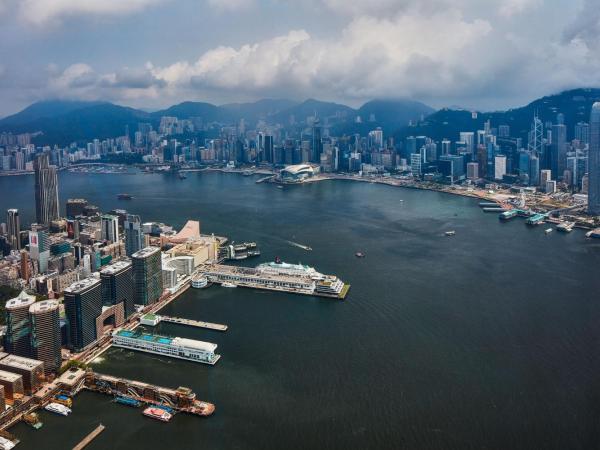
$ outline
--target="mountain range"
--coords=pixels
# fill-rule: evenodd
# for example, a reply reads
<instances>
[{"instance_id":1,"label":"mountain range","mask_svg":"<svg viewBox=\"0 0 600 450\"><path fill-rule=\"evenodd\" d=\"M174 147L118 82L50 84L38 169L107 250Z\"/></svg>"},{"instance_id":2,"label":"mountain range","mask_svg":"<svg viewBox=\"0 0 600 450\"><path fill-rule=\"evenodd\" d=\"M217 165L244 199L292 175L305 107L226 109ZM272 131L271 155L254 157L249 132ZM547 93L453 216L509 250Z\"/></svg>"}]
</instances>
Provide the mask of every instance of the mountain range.
<instances>
[{"instance_id":1,"label":"mountain range","mask_svg":"<svg viewBox=\"0 0 600 450\"><path fill-rule=\"evenodd\" d=\"M24 133L42 132L33 141L40 145L64 145L74 142L84 143L95 138L101 139L124 135L126 126L133 132L140 122L149 122L157 129L161 116L174 116L180 119L200 117L204 123L237 124L243 118L248 126L254 126L261 120L269 124L281 124L285 127L306 125L306 118L316 115L335 132L352 133L367 131L380 125L388 134L435 111L423 103L407 100L374 100L357 109L345 105L311 99L301 102L284 99L264 99L250 103L235 103L218 106L203 102L184 102L152 113L106 102L91 102L52 100L37 102L17 113L0 120L0 132ZM363 122L355 121L359 115Z\"/></svg>"},{"instance_id":2,"label":"mountain range","mask_svg":"<svg viewBox=\"0 0 600 450\"><path fill-rule=\"evenodd\" d=\"M149 112L105 102L94 102L51 100L34 103L20 112L0 120L0 132L24 133L29 132L41 132L33 142L39 145L65 145L73 142L84 143L96 138L102 139L124 135L127 125L132 133L140 122L149 122L157 129L161 116L173 116L183 119L199 116L205 124L216 123L228 125L237 124L242 118L250 128L262 121L268 124L280 124L285 128L299 130L307 125L306 119L315 115L329 127L331 135L340 136L358 133L364 136L371 130L381 126L385 136L394 136L399 143L408 135L425 135L437 140L444 139L457 140L459 132L483 129L485 121L490 120L493 128L502 125L510 126L511 136L526 139L534 114L544 122L557 123L557 113L563 113L569 139L573 139L574 125L580 121L588 122L592 103L600 100L600 88L580 88L566 91L538 99L524 106L504 111L484 112L445 108L437 111L422 103L410 100L371 100L357 109L345 105L311 99L301 102L284 99L265 99L248 103L235 103L218 106L203 102L185 102L154 112Z\"/></svg>"}]
</instances>

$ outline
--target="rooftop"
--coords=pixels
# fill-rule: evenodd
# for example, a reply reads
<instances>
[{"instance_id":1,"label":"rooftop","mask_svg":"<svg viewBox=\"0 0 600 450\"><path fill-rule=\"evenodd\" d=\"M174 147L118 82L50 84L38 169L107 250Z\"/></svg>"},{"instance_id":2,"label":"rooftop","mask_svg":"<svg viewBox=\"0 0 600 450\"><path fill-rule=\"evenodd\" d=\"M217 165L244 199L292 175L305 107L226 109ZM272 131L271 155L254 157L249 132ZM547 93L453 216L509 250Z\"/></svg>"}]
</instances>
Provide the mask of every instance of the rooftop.
<instances>
[{"instance_id":1,"label":"rooftop","mask_svg":"<svg viewBox=\"0 0 600 450\"><path fill-rule=\"evenodd\" d=\"M74 293L74 294L83 292L95 286L100 284L100 279L93 277L89 277L82 280L76 282L72 284L63 291L66 293Z\"/></svg>"},{"instance_id":2,"label":"rooftop","mask_svg":"<svg viewBox=\"0 0 600 450\"><path fill-rule=\"evenodd\" d=\"M0 381L4 381L6 382L13 383L17 381L23 377L21 375L6 371L2 370L0 370Z\"/></svg>"},{"instance_id":3,"label":"rooftop","mask_svg":"<svg viewBox=\"0 0 600 450\"><path fill-rule=\"evenodd\" d=\"M109 265L101 270L100 273L110 275L118 273L132 265L130 261L125 260L121 260Z\"/></svg>"},{"instance_id":4,"label":"rooftop","mask_svg":"<svg viewBox=\"0 0 600 450\"><path fill-rule=\"evenodd\" d=\"M4 366L8 366L21 369L27 370L31 370L43 365L43 362L38 360L17 356L12 354L0 360L0 365Z\"/></svg>"},{"instance_id":5,"label":"rooftop","mask_svg":"<svg viewBox=\"0 0 600 450\"><path fill-rule=\"evenodd\" d=\"M55 300L45 300L40 302L35 303L30 306L29 311L32 314L41 313L50 311L55 310L59 308L59 303Z\"/></svg>"},{"instance_id":6,"label":"rooftop","mask_svg":"<svg viewBox=\"0 0 600 450\"><path fill-rule=\"evenodd\" d=\"M150 246L142 249L135 253L130 257L135 258L145 258L150 256L158 252L160 252L160 248L156 247L152 247Z\"/></svg>"},{"instance_id":7,"label":"rooftop","mask_svg":"<svg viewBox=\"0 0 600 450\"><path fill-rule=\"evenodd\" d=\"M25 291L21 291L21 293L16 297L6 302L6 309L10 310L11 309L15 309L24 307L32 305L35 301L35 296L27 294Z\"/></svg>"}]
</instances>

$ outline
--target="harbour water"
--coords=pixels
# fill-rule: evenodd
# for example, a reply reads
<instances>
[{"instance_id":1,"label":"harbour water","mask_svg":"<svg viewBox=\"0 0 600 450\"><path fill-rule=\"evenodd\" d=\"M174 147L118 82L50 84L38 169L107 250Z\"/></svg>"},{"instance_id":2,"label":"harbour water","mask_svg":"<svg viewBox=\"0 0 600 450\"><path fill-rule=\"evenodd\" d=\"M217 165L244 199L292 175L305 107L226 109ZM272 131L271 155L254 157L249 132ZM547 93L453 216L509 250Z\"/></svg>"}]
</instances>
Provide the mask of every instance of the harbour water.
<instances>
[{"instance_id":1,"label":"harbour water","mask_svg":"<svg viewBox=\"0 0 600 450\"><path fill-rule=\"evenodd\" d=\"M102 422L106 429L88 449L143 450L170 448L241 449L392 449L586 449L600 446L600 307L598 302L600 243L585 239L582 232L544 234L544 227L528 228L520 218L502 224L495 215L482 213L475 200L438 193L360 183L331 181L277 189L268 184L255 184L253 177L213 173L190 173L185 181L169 175L94 175L62 173L59 181L62 206L68 197L84 197L104 210L121 207L140 215L143 221L162 221L180 228L187 219L200 219L202 231L260 244L262 256L251 261L256 264L279 257L288 262L310 264L322 272L335 274L353 286L345 302L273 292L213 287L203 290L191 289L161 312L165 315L228 324L228 331L223 333L162 322L154 331L217 343L222 359L214 367L112 348L93 366L97 371L167 386L188 386L217 408L214 416L204 419L179 414L168 425L142 416L141 411L116 404L107 397L85 392L75 399L71 416L64 418L40 412L44 427L36 432L22 423L10 430L20 438L19 449L69 449ZM22 222L28 223L33 217L33 177L0 177L0 211L20 206ZM132 201L117 201L118 192L134 195ZM290 240L313 248L310 252L289 244ZM443 235L448 229L457 231L451 238ZM364 252L366 258L355 258L356 251Z\"/></svg>"}]
</instances>

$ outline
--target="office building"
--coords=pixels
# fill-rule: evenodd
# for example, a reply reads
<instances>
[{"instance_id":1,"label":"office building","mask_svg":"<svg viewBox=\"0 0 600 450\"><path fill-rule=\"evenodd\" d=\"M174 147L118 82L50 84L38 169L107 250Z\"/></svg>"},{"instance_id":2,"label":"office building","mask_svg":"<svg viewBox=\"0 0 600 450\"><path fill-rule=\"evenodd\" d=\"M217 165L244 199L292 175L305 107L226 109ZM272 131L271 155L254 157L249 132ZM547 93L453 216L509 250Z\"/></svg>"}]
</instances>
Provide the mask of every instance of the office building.
<instances>
[{"instance_id":1,"label":"office building","mask_svg":"<svg viewBox=\"0 0 600 450\"><path fill-rule=\"evenodd\" d=\"M43 153L38 155L34 162L36 218L37 223L46 225L59 218L59 210L58 189L57 172L56 167L49 165L48 153Z\"/></svg>"},{"instance_id":2,"label":"office building","mask_svg":"<svg viewBox=\"0 0 600 450\"><path fill-rule=\"evenodd\" d=\"M35 296L29 295L22 291L17 297L12 299L7 302L5 307L6 323L7 328L4 340L4 347L6 352L21 356L31 356L32 352L30 339L31 327L29 312L29 308L35 301Z\"/></svg>"},{"instance_id":3,"label":"office building","mask_svg":"<svg viewBox=\"0 0 600 450\"><path fill-rule=\"evenodd\" d=\"M0 370L17 374L22 376L24 393L30 395L38 390L41 386L44 380L44 363L41 361L14 355L9 355L4 358L0 359Z\"/></svg>"},{"instance_id":4,"label":"office building","mask_svg":"<svg viewBox=\"0 0 600 450\"><path fill-rule=\"evenodd\" d=\"M34 304L30 306L29 311L31 323L31 339L32 355L34 358L43 362L44 366L45 376L58 372L61 366L61 333L60 324L59 303L54 300L45 300Z\"/></svg>"},{"instance_id":5,"label":"office building","mask_svg":"<svg viewBox=\"0 0 600 450\"><path fill-rule=\"evenodd\" d=\"M550 170L545 169L540 171L540 186L545 189L546 187L546 183L552 179L552 174L551 170Z\"/></svg>"},{"instance_id":6,"label":"office building","mask_svg":"<svg viewBox=\"0 0 600 450\"><path fill-rule=\"evenodd\" d=\"M100 316L102 312L102 292L100 279L92 277L90 277L69 286L64 292L64 304L67 321L68 331L68 345L74 352L80 352L95 342L97 338L96 318Z\"/></svg>"},{"instance_id":7,"label":"office building","mask_svg":"<svg viewBox=\"0 0 600 450\"><path fill-rule=\"evenodd\" d=\"M7 209L7 230L8 240L12 250L21 250L20 230L20 226L19 213L17 209Z\"/></svg>"},{"instance_id":8,"label":"office building","mask_svg":"<svg viewBox=\"0 0 600 450\"><path fill-rule=\"evenodd\" d=\"M109 241L114 243L119 241L119 223L118 216L106 214L101 217L101 232L102 240Z\"/></svg>"},{"instance_id":9,"label":"office building","mask_svg":"<svg viewBox=\"0 0 600 450\"><path fill-rule=\"evenodd\" d=\"M562 176L566 168L567 143L566 140L566 126L560 123L552 126L551 145L551 169L557 179Z\"/></svg>"},{"instance_id":10,"label":"office building","mask_svg":"<svg viewBox=\"0 0 600 450\"><path fill-rule=\"evenodd\" d=\"M477 162L471 162L467 163L467 179L472 180L476 180L479 178L478 174L478 170L479 166Z\"/></svg>"},{"instance_id":11,"label":"office building","mask_svg":"<svg viewBox=\"0 0 600 450\"><path fill-rule=\"evenodd\" d=\"M3 391L5 399L11 401L11 402L16 399L20 399L24 395L23 378L22 376L18 374L0 370L0 384L3 388Z\"/></svg>"},{"instance_id":12,"label":"office building","mask_svg":"<svg viewBox=\"0 0 600 450\"><path fill-rule=\"evenodd\" d=\"M589 140L590 139L588 155L588 212L592 215L600 215L600 102L595 102L592 107L590 118Z\"/></svg>"},{"instance_id":13,"label":"office building","mask_svg":"<svg viewBox=\"0 0 600 450\"><path fill-rule=\"evenodd\" d=\"M80 215L84 215L85 208L88 204L85 199L68 199L66 205L66 214L67 218L73 219Z\"/></svg>"},{"instance_id":14,"label":"office building","mask_svg":"<svg viewBox=\"0 0 600 450\"><path fill-rule=\"evenodd\" d=\"M494 159L494 179L497 180L502 180L504 176L507 172L506 170L507 160L506 156L502 155L497 155Z\"/></svg>"},{"instance_id":15,"label":"office building","mask_svg":"<svg viewBox=\"0 0 600 450\"><path fill-rule=\"evenodd\" d=\"M104 306L112 306L123 302L123 306L125 318L129 318L135 311L134 304L134 284L132 266L131 261L119 261L104 268L100 273L101 278L102 300Z\"/></svg>"},{"instance_id":16,"label":"office building","mask_svg":"<svg viewBox=\"0 0 600 450\"><path fill-rule=\"evenodd\" d=\"M141 221L139 216L135 215L128 215L124 223L125 243L126 255L130 256L137 252L143 248L143 234Z\"/></svg>"},{"instance_id":17,"label":"office building","mask_svg":"<svg viewBox=\"0 0 600 450\"><path fill-rule=\"evenodd\" d=\"M156 302L162 294L163 287L162 282L162 269L161 252L159 248L153 247L147 247L131 255L133 269L134 283L135 288L134 293L135 303L141 305L148 305Z\"/></svg>"},{"instance_id":18,"label":"office building","mask_svg":"<svg viewBox=\"0 0 600 450\"><path fill-rule=\"evenodd\" d=\"M323 150L322 138L321 133L321 128L319 119L315 117L313 124L312 131L312 156L311 161L317 163L321 162L320 161L321 154Z\"/></svg>"}]
</instances>

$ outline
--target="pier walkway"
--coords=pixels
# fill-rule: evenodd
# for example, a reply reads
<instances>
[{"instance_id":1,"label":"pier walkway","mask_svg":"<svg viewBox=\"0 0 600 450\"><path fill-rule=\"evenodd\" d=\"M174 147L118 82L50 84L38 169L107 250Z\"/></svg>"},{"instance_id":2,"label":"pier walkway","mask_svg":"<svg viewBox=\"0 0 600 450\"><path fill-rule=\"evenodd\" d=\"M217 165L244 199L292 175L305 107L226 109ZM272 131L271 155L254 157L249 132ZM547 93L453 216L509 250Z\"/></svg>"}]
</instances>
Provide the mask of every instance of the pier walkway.
<instances>
[{"instance_id":1,"label":"pier walkway","mask_svg":"<svg viewBox=\"0 0 600 450\"><path fill-rule=\"evenodd\" d=\"M207 329L224 332L228 329L227 325L194 320L176 317L165 316L156 314L146 314L140 318L140 322L142 325L155 326L161 322L165 322Z\"/></svg>"},{"instance_id":2,"label":"pier walkway","mask_svg":"<svg viewBox=\"0 0 600 450\"><path fill-rule=\"evenodd\" d=\"M80 443L73 447L73 450L81 450L93 441L100 433L104 431L105 427L104 425L100 424L100 425L84 438Z\"/></svg>"}]
</instances>

